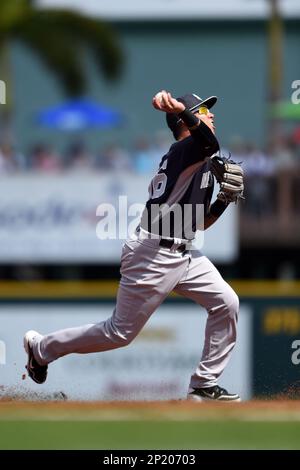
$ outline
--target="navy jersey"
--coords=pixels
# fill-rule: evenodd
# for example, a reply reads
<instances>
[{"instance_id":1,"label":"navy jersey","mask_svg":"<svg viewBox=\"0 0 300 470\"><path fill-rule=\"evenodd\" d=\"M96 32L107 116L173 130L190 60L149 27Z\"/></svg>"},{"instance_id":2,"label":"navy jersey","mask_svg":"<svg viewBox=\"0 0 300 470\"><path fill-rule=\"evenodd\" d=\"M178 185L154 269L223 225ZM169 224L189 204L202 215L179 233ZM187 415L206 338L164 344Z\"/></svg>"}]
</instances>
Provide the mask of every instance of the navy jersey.
<instances>
[{"instance_id":1,"label":"navy jersey","mask_svg":"<svg viewBox=\"0 0 300 470\"><path fill-rule=\"evenodd\" d=\"M210 169L210 157L219 150L219 144L214 135L202 121L199 126L191 132L191 136L173 144L168 152L161 160L158 172L151 181L149 188L149 197L141 221L141 227L149 232L157 234L167 238L193 239L197 229L201 228L204 217L208 212L213 192L214 181Z\"/></svg>"}]
</instances>

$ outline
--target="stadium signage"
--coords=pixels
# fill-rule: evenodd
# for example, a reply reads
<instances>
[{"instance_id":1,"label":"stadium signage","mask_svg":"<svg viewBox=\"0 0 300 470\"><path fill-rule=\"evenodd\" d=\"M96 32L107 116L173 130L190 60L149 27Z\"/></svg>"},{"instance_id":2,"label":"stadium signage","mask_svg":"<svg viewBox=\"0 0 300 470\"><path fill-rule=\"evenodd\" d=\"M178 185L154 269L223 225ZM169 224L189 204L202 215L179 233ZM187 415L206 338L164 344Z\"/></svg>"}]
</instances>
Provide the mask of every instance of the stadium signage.
<instances>
[{"instance_id":1,"label":"stadium signage","mask_svg":"<svg viewBox=\"0 0 300 470\"><path fill-rule=\"evenodd\" d=\"M5 365L6 363L6 347L5 342L0 340L0 365Z\"/></svg>"}]
</instances>

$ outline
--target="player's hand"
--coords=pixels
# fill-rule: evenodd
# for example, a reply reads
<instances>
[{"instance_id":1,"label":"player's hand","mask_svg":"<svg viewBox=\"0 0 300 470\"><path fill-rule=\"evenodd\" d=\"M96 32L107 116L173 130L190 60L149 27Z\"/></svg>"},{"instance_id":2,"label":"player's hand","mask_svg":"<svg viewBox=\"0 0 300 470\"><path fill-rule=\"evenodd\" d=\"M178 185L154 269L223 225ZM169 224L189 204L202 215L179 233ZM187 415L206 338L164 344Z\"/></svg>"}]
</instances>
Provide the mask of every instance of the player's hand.
<instances>
[{"instance_id":1,"label":"player's hand","mask_svg":"<svg viewBox=\"0 0 300 470\"><path fill-rule=\"evenodd\" d=\"M172 97L171 93L168 92L164 90L163 90L159 92L153 97L152 103L155 109L169 113L173 113L177 114L180 113L185 110L185 108L184 104L178 101L174 98Z\"/></svg>"}]
</instances>

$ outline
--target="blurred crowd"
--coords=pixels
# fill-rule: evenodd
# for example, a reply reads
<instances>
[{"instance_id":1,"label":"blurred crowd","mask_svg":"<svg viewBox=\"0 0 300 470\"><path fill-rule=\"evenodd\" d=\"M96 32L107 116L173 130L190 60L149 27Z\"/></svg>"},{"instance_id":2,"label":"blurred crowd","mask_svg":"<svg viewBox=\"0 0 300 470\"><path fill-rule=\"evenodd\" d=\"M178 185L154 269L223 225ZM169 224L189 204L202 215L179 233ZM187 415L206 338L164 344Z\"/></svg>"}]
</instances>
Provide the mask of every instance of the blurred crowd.
<instances>
[{"instance_id":1,"label":"blurred crowd","mask_svg":"<svg viewBox=\"0 0 300 470\"><path fill-rule=\"evenodd\" d=\"M158 133L151 139L145 136L141 136L135 140L130 148L126 148L115 143L109 144L103 147L97 152L91 152L85 142L80 140L75 140L70 143L63 152L59 152L52 146L44 142L35 143L27 153L22 153L17 151L9 145L0 145L0 174L10 174L22 172L35 172L51 174L74 171L126 171L141 174L152 174L156 172L160 161L162 157L168 150L172 142L171 141L168 134L163 133Z\"/></svg>"},{"instance_id":2,"label":"blurred crowd","mask_svg":"<svg viewBox=\"0 0 300 470\"><path fill-rule=\"evenodd\" d=\"M286 192L284 186L289 187L290 199L296 203L299 198L296 193L299 191L294 186L296 182L299 186L300 181L296 181L300 174L300 134L298 142L293 136L279 138L265 147L261 148L251 143L244 142L239 138L234 139L230 147L230 154L232 159L238 163L242 161L242 165L245 175L245 198L244 210L251 215L261 217L265 217L275 212L278 205L287 201L282 201L283 195Z\"/></svg>"},{"instance_id":3,"label":"blurred crowd","mask_svg":"<svg viewBox=\"0 0 300 470\"><path fill-rule=\"evenodd\" d=\"M29 171L33 172L56 173L71 170L98 170L108 171L121 170L130 171L140 174L150 175L156 172L161 158L168 150L173 142L168 133L161 132L152 137L142 136L138 137L129 148L113 143L106 145L97 152L91 152L85 142L80 140L74 140L67 147L64 152L58 152L55 147L45 142L39 142L35 144L25 153L18 151L9 145L0 144L0 174L10 174ZM268 177L283 168L288 169L300 165L300 132L298 141L293 137L282 138L275 143L262 148L244 140L239 137L232 138L228 147L221 150L224 156L231 156L234 160L242 162L247 177Z\"/></svg>"},{"instance_id":4,"label":"blurred crowd","mask_svg":"<svg viewBox=\"0 0 300 470\"><path fill-rule=\"evenodd\" d=\"M167 152L172 142L169 133L161 132L151 137L141 136L135 140L129 149L114 143L105 146L98 152L91 152L83 141L72 141L64 152L57 152L53 146L43 142L37 143L26 153L19 152L7 145L0 145L0 175L24 173L35 173L56 174L78 172L100 172L125 171L140 175L149 175L149 179L156 172L162 156ZM264 148L257 146L238 137L232 138L227 148L221 150L222 156L229 156L235 161L242 164L244 170L246 183L244 211L255 216L265 216L275 211L278 200L279 177L283 174L296 176L300 174L300 133L282 138ZM295 188L296 194L292 197L295 201L299 200L299 183Z\"/></svg>"}]
</instances>

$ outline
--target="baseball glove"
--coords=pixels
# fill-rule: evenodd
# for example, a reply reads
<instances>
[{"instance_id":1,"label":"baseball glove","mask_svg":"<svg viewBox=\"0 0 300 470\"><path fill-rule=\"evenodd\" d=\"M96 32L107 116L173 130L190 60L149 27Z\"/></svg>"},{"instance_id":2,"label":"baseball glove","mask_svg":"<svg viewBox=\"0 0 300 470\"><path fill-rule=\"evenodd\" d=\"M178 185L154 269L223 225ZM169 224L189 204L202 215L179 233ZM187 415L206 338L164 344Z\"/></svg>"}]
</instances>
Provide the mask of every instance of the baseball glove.
<instances>
[{"instance_id":1,"label":"baseball glove","mask_svg":"<svg viewBox=\"0 0 300 470\"><path fill-rule=\"evenodd\" d=\"M240 165L236 163L231 159L218 156L213 156L211 159L211 171L220 185L220 191L217 197L222 200L226 203L235 202L240 198L244 199L243 195L244 187L243 180L243 176L244 172Z\"/></svg>"}]
</instances>

